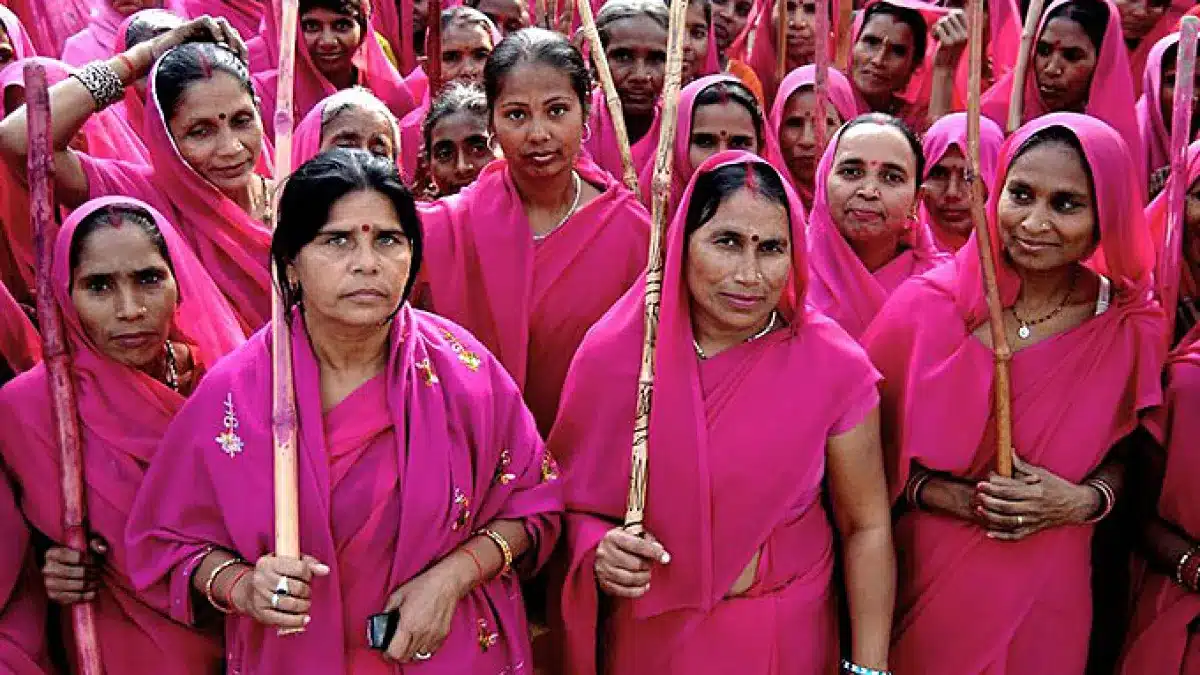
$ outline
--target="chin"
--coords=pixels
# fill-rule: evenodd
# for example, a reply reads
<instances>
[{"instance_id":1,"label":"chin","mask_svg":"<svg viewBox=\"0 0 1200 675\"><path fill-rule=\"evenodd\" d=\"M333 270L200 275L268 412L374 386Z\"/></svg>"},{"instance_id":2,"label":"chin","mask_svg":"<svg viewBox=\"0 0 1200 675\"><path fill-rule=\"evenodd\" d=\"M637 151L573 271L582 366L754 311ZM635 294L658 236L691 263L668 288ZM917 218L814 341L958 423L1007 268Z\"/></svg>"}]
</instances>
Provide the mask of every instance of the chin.
<instances>
[{"instance_id":1,"label":"chin","mask_svg":"<svg viewBox=\"0 0 1200 675\"><path fill-rule=\"evenodd\" d=\"M247 171L236 177L218 177L205 175L204 178L220 191L227 194L239 191L243 189L249 184L250 180L253 175L253 171Z\"/></svg>"}]
</instances>

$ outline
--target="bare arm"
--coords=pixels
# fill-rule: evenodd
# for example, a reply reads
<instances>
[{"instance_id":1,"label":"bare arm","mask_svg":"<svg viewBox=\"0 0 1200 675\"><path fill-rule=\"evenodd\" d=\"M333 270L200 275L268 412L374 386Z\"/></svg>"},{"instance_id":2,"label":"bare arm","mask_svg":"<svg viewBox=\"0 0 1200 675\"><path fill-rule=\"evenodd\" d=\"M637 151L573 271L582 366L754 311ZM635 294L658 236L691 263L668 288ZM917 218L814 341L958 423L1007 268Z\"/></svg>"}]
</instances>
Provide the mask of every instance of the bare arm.
<instances>
[{"instance_id":1,"label":"bare arm","mask_svg":"<svg viewBox=\"0 0 1200 675\"><path fill-rule=\"evenodd\" d=\"M942 117L952 112L952 97L955 74L959 60L969 40L969 34L964 14L961 10L957 10L935 23L933 34L938 44L932 76L932 86L928 117L931 125Z\"/></svg>"},{"instance_id":2,"label":"bare arm","mask_svg":"<svg viewBox=\"0 0 1200 675\"><path fill-rule=\"evenodd\" d=\"M1135 434L1140 450L1137 454L1137 461L1131 464L1127 479L1134 510L1140 523L1141 547L1151 566L1161 573L1172 577L1175 573L1180 559L1197 544L1175 525L1164 520L1159 514L1157 508L1166 468L1166 455L1164 449L1147 433Z\"/></svg>"},{"instance_id":3,"label":"bare arm","mask_svg":"<svg viewBox=\"0 0 1200 675\"><path fill-rule=\"evenodd\" d=\"M875 408L861 423L849 431L829 439L827 445L828 472L835 522L842 537L847 595L852 634L851 659L861 666L886 670L894 604L896 576L890 514L880 438L879 408Z\"/></svg>"}]
</instances>

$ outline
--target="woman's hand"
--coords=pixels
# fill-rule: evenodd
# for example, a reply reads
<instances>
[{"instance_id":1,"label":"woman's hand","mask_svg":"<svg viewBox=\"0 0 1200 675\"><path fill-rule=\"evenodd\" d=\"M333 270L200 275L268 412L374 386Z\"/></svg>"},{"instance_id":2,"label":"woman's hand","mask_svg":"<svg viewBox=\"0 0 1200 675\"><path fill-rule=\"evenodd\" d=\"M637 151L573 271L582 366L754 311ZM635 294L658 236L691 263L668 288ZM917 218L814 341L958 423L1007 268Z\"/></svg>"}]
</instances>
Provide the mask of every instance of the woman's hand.
<instances>
[{"instance_id":1,"label":"woman's hand","mask_svg":"<svg viewBox=\"0 0 1200 675\"><path fill-rule=\"evenodd\" d=\"M424 660L433 655L443 644L450 630L451 622L458 602L470 589L470 580L461 577L447 561L437 565L399 587L388 599L384 612L399 611L399 620L396 632L386 651L387 658L402 663Z\"/></svg>"},{"instance_id":2,"label":"woman's hand","mask_svg":"<svg viewBox=\"0 0 1200 675\"><path fill-rule=\"evenodd\" d=\"M932 31L933 36L939 45L935 55L934 63L935 67L952 68L956 66L961 55L968 44L970 35L965 12L956 9L936 22Z\"/></svg>"},{"instance_id":3,"label":"woman's hand","mask_svg":"<svg viewBox=\"0 0 1200 675\"><path fill-rule=\"evenodd\" d=\"M1100 495L1095 489L1070 482L1045 469L1028 464L1014 455L1014 475L1010 478L992 473L988 480L977 485L975 496L975 519L987 529L989 537L1006 541L1017 541L1043 530L1068 525L1082 524L1099 509Z\"/></svg>"},{"instance_id":4,"label":"woman's hand","mask_svg":"<svg viewBox=\"0 0 1200 675\"><path fill-rule=\"evenodd\" d=\"M151 42L153 62L172 48L190 42L208 42L224 45L237 54L243 62L248 62L249 52L241 37L225 18L205 15L194 19L156 38ZM139 73L138 78L147 74Z\"/></svg>"},{"instance_id":5,"label":"woman's hand","mask_svg":"<svg viewBox=\"0 0 1200 675\"><path fill-rule=\"evenodd\" d=\"M299 559L265 555L257 561L254 571L238 582L231 594L233 605L238 612L245 614L264 625L288 629L304 628L310 620L308 613L311 607L311 582L314 577L323 577L330 573L330 568L309 555ZM281 579L286 579L286 593L279 592L277 601L272 603L278 589L282 588Z\"/></svg>"},{"instance_id":6,"label":"woman's hand","mask_svg":"<svg viewBox=\"0 0 1200 675\"><path fill-rule=\"evenodd\" d=\"M649 590L652 569L655 564L669 564L670 556L661 545L648 533L643 537L637 537L620 526L607 532L597 548L594 572L599 586L608 595L624 598L639 598Z\"/></svg>"},{"instance_id":7,"label":"woman's hand","mask_svg":"<svg viewBox=\"0 0 1200 675\"><path fill-rule=\"evenodd\" d=\"M52 546L47 552L42 570L46 591L50 600L58 604L67 605L94 600L99 583L101 563L97 560L108 553L107 543L101 537L92 537L89 542L89 548L94 557L67 547Z\"/></svg>"}]
</instances>

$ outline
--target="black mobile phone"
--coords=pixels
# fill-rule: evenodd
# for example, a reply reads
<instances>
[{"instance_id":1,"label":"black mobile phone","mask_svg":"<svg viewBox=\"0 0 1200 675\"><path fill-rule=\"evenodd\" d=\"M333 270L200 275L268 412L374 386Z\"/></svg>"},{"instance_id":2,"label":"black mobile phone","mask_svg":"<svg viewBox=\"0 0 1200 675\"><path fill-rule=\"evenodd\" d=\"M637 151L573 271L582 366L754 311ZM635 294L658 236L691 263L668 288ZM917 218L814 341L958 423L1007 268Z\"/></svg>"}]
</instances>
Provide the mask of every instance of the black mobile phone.
<instances>
[{"instance_id":1,"label":"black mobile phone","mask_svg":"<svg viewBox=\"0 0 1200 675\"><path fill-rule=\"evenodd\" d=\"M369 647L380 651L386 651L398 628L399 616L399 610L372 615L368 620L367 638Z\"/></svg>"}]
</instances>

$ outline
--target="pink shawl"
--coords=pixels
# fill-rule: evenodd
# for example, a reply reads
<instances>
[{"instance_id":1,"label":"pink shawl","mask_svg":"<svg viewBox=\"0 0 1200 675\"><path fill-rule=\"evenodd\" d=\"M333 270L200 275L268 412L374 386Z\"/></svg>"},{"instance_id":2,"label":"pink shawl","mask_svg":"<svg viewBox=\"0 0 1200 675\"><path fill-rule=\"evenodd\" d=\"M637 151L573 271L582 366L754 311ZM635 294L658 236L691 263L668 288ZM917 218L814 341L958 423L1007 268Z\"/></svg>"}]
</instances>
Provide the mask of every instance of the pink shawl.
<instances>
[{"instance_id":1,"label":"pink shawl","mask_svg":"<svg viewBox=\"0 0 1200 675\"><path fill-rule=\"evenodd\" d=\"M269 320L272 283L269 271L270 232L264 224L250 217L242 208L222 194L186 163L170 135L156 92L156 75L161 59L150 74L148 94L149 113L145 118L144 137L149 148L152 165L143 166L80 155L92 198L108 195L128 195L150 204L171 218L231 304L243 327L250 333ZM266 176L269 144L263 139L264 150L258 159L258 173Z\"/></svg>"},{"instance_id":2,"label":"pink shawl","mask_svg":"<svg viewBox=\"0 0 1200 675\"><path fill-rule=\"evenodd\" d=\"M1150 176L1159 169L1169 165L1170 139L1171 131L1163 117L1159 98L1162 86L1163 62L1166 50L1179 43L1179 33L1172 33L1157 41L1149 52L1142 75L1141 95L1136 105L1136 112L1144 154L1144 170L1146 176Z\"/></svg>"},{"instance_id":3,"label":"pink shawl","mask_svg":"<svg viewBox=\"0 0 1200 675\"><path fill-rule=\"evenodd\" d=\"M379 0L375 6L372 16L373 28L389 42L397 59L400 73L407 76L419 67L413 38L414 28L413 16L414 10L412 0Z\"/></svg>"},{"instance_id":4,"label":"pink shawl","mask_svg":"<svg viewBox=\"0 0 1200 675\"><path fill-rule=\"evenodd\" d=\"M8 36L15 53L15 61L36 56L38 52L35 47L28 32L18 16L6 7L0 5L0 22Z\"/></svg>"},{"instance_id":5,"label":"pink shawl","mask_svg":"<svg viewBox=\"0 0 1200 675\"><path fill-rule=\"evenodd\" d=\"M1009 74L1014 67L1020 50L1020 40L1023 19L1017 0L988 0L989 32L988 51L983 58L990 59L993 80L998 80ZM952 104L955 110L966 110L969 82L969 53L965 50L961 53L955 73ZM935 57L939 44L930 42L929 48Z\"/></svg>"},{"instance_id":6,"label":"pink shawl","mask_svg":"<svg viewBox=\"0 0 1200 675\"><path fill-rule=\"evenodd\" d=\"M967 137L967 113L953 113L939 119L925 134L922 141L925 158L926 180L932 169L943 157L951 147L956 147L966 158L968 154ZM995 187L996 165L1004 138L1003 131L996 123L985 117L980 117L980 168L983 181L989 195ZM953 254L963 246L969 236L965 238L938 228L929 214L923 198L920 209L920 218L930 233L937 248L944 253Z\"/></svg>"},{"instance_id":7,"label":"pink shawl","mask_svg":"<svg viewBox=\"0 0 1200 675\"><path fill-rule=\"evenodd\" d=\"M378 101L368 90L344 90L323 99L310 111L296 128L293 141L293 167L298 167L321 153L323 118L327 104L335 103L349 95L357 97L367 97ZM382 102L375 103L388 117L391 123L394 148L400 151L400 135L395 118ZM393 156L393 161L398 160L398 156ZM357 103L353 107L360 107Z\"/></svg>"},{"instance_id":8,"label":"pink shawl","mask_svg":"<svg viewBox=\"0 0 1200 675\"><path fill-rule=\"evenodd\" d=\"M168 586L162 584L135 591L129 575L134 571L124 541L126 521L144 472L173 417L185 401L180 395L145 374L112 361L97 349L85 332L70 295L69 250L77 227L88 215L105 206L128 205L147 209L165 238L180 297L171 332L173 338L190 346L199 369L207 369L245 340L231 310L185 242L165 218L145 204L123 197L110 197L90 202L77 209L63 226L55 242L53 272L55 299L62 315L68 344L81 427L89 521L92 532L107 539L110 548L96 605L99 640L108 672L212 673L222 658L219 636L202 633L168 619ZM46 368L39 365L0 390L0 417L23 421L21 425L0 425L0 453L16 479L22 511L35 528L59 545L64 542L59 482L60 464Z\"/></svg>"},{"instance_id":9,"label":"pink shawl","mask_svg":"<svg viewBox=\"0 0 1200 675\"><path fill-rule=\"evenodd\" d=\"M28 316L4 285L0 283L0 359L12 372L19 374L34 367L42 359L41 338Z\"/></svg>"},{"instance_id":10,"label":"pink shawl","mask_svg":"<svg viewBox=\"0 0 1200 675\"><path fill-rule=\"evenodd\" d=\"M769 104L775 102L776 90L782 86L776 76L778 54L775 42L777 36L773 23L776 13L775 2L757 2L744 33L745 37L735 40L729 51L753 70L761 82ZM836 55L839 15L838 11L833 11L829 24L830 34L826 42L831 64L836 59ZM753 41L749 38L753 33Z\"/></svg>"},{"instance_id":11,"label":"pink shawl","mask_svg":"<svg viewBox=\"0 0 1200 675\"><path fill-rule=\"evenodd\" d=\"M18 510L6 472L0 470L0 537L5 543L0 549L0 669L7 675L44 675L49 672L46 644L46 599L33 553L28 525Z\"/></svg>"},{"instance_id":12,"label":"pink shawl","mask_svg":"<svg viewBox=\"0 0 1200 675\"><path fill-rule=\"evenodd\" d=\"M1154 254L1137 203L1133 163L1120 137L1103 123L1082 114L1060 113L1044 116L1020 129L1003 147L996 182L1000 186L1020 145L1040 129L1059 125L1078 137L1093 175L1101 245L1090 264L1105 268L1113 283L1110 309L1075 328L1016 352L1012 362L1014 446L1024 459L1078 484L1097 468L1113 445L1139 425L1139 413L1162 402L1160 377L1165 342L1163 312L1148 296ZM979 526L921 511L907 511L895 526L901 578L890 663L897 674L1019 673L1029 675L1084 671L1091 620L1091 527L1066 527L1045 531L1017 543L990 540ZM995 444L991 418L993 354L973 333L988 321L975 238L949 263L905 285L892 298L862 340L884 378L884 438L893 498L902 494L912 462L969 479L985 476L991 467ZM988 206L990 242L999 263L998 280L1004 306L1012 306L1020 289L1020 277L1000 250L996 218L999 190L992 192ZM981 588L989 588L988 602L979 602Z\"/></svg>"},{"instance_id":13,"label":"pink shawl","mask_svg":"<svg viewBox=\"0 0 1200 675\"><path fill-rule=\"evenodd\" d=\"M631 285L644 270L649 240L648 214L637 198L609 175L583 159L575 167L581 178L603 193L581 208L558 229L539 242L533 239L524 208L505 160L491 161L473 184L457 194L419 207L426 234L423 275L431 310L463 325L494 354L514 378L544 435L548 433L557 411L561 389L569 364L586 332Z\"/></svg>"},{"instance_id":14,"label":"pink shawl","mask_svg":"<svg viewBox=\"0 0 1200 675\"><path fill-rule=\"evenodd\" d=\"M6 0L5 4L17 15L28 32L38 54L55 56L61 53L62 47L71 36L86 27L90 8L88 0L66 0L55 4L54 11L46 11L46 6L42 0Z\"/></svg>"},{"instance_id":15,"label":"pink shawl","mask_svg":"<svg viewBox=\"0 0 1200 675\"><path fill-rule=\"evenodd\" d=\"M876 374L855 342L832 322L803 304L807 275L804 210L785 180L790 215L792 272L779 309L788 322L783 329L702 362L695 356L684 261L686 208L679 209L667 233L665 271L656 356L655 402L649 426L653 457L647 492L646 526L673 556L670 565L656 567L650 591L637 601L613 600L603 658L609 671L626 674L833 673L837 642L832 600L832 538L821 495L827 437L851 429L877 403ZM597 542L623 517L628 487L630 437L643 333L644 276L589 333L571 368L550 446L561 453L568 510L566 574L554 627L564 642L564 673L595 674L600 605L593 570ZM724 152L705 161L695 172L681 203L690 205L696 178L730 163L767 163L748 152ZM744 597L726 603L724 596L757 550L763 552L755 582Z\"/></svg>"},{"instance_id":16,"label":"pink shawl","mask_svg":"<svg viewBox=\"0 0 1200 675\"><path fill-rule=\"evenodd\" d=\"M1139 80L1147 65L1156 44L1164 37L1179 30L1178 23L1188 8L1194 6L1194 2L1177 0L1170 4L1165 12L1152 29L1142 38L1134 49L1128 51L1128 59L1130 67L1130 71L1135 87L1135 95L1142 95L1145 90L1145 80Z\"/></svg>"},{"instance_id":17,"label":"pink shawl","mask_svg":"<svg viewBox=\"0 0 1200 675\"><path fill-rule=\"evenodd\" d=\"M126 17L117 12L112 6L112 0L92 0L92 8L90 12L90 19L87 27L67 40L62 51L61 60L72 66L79 68L92 61L111 58L113 54L123 52L123 49L116 49L118 31ZM162 8L162 0L158 0L157 6Z\"/></svg>"},{"instance_id":18,"label":"pink shawl","mask_svg":"<svg viewBox=\"0 0 1200 675\"><path fill-rule=\"evenodd\" d=\"M183 10L188 18L196 18L205 15L226 18L237 31L245 38L256 35L260 27L260 23L267 10L268 0L182 0ZM277 0L270 4L277 4Z\"/></svg>"},{"instance_id":19,"label":"pink shawl","mask_svg":"<svg viewBox=\"0 0 1200 675\"><path fill-rule=\"evenodd\" d=\"M606 103L603 91L597 88L592 97L590 123L591 136L583 142L583 147L595 163L616 179L621 180L624 174L624 169L616 138L616 131ZM655 119L650 128L642 138L631 144L631 149L634 168L639 175L649 166L653 164L660 136L661 101L655 111Z\"/></svg>"},{"instance_id":20,"label":"pink shawl","mask_svg":"<svg viewBox=\"0 0 1200 675\"><path fill-rule=\"evenodd\" d=\"M946 261L946 257L934 247L931 236L923 223L915 221L903 239L905 248L893 260L874 272L867 269L839 230L829 210L826 185L833 166L843 130L839 130L827 146L817 169L815 181L816 193L809 221L808 241L811 276L808 298L815 307L834 320L853 337L859 338L883 306L888 297L907 278L921 274Z\"/></svg>"},{"instance_id":21,"label":"pink shawl","mask_svg":"<svg viewBox=\"0 0 1200 675\"><path fill-rule=\"evenodd\" d=\"M134 86L128 86L125 91L125 97L116 109L131 129L140 131L144 129L145 101L138 94ZM163 12L167 10L155 9L150 9L136 12L125 19L118 29L114 47L114 54L119 54L124 52L129 27L144 13L157 12Z\"/></svg>"},{"instance_id":22,"label":"pink shawl","mask_svg":"<svg viewBox=\"0 0 1200 675\"><path fill-rule=\"evenodd\" d=\"M524 562L534 571L554 547L562 505L556 465L546 451L510 377L481 344L451 322L404 306L391 326L388 362L383 373L351 395L357 405L323 414L319 368L299 312L291 329L299 429L298 458L301 549L331 567L331 574L312 583L312 630L285 639L240 614L226 617L228 672L318 674L411 672L431 675L502 671L475 667L487 660L526 674L531 660L523 605L516 576L497 577L459 601L447 641L428 662L399 668L367 653L364 634L367 613L381 612L389 594L456 549L476 531L497 519L523 519L535 543ZM172 453L152 465L133 511L128 532L138 587L170 584L173 617L187 622L194 614L191 575L209 545L227 549L252 562L273 549L270 330L263 330L209 374L162 440ZM224 431L240 440L237 447L212 440ZM480 647L489 634L497 634L496 645ZM368 446L360 460L346 450Z\"/></svg>"}]
</instances>

